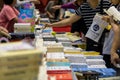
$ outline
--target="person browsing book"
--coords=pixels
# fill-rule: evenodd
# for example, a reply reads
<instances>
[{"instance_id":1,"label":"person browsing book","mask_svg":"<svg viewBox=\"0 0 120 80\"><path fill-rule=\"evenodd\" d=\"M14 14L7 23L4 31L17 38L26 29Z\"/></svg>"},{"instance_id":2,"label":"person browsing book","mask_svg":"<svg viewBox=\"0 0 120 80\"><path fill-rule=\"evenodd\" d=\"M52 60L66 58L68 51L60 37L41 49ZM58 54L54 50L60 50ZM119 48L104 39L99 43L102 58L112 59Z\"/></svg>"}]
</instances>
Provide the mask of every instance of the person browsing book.
<instances>
[{"instance_id":1,"label":"person browsing book","mask_svg":"<svg viewBox=\"0 0 120 80\"><path fill-rule=\"evenodd\" d=\"M46 24L46 26L53 27L61 27L67 25L69 25L77 21L81 18L83 18L85 22L86 28L89 29L89 28L92 23L94 17L96 13L102 13L101 10L103 9L105 9L109 7L110 3L108 1L104 0L103 0L101 5L100 1L101 3L101 0L87 0L87 2L82 4L75 12L76 13L70 16L72 17L62 20L62 21L50 24ZM89 51L95 51L102 52L102 45L104 44L100 44L93 41L87 38L87 42L86 40L87 44L87 46L86 50ZM102 5L102 9L101 8Z\"/></svg>"},{"instance_id":2,"label":"person browsing book","mask_svg":"<svg viewBox=\"0 0 120 80\"><path fill-rule=\"evenodd\" d=\"M0 26L2 26L8 30L8 32L14 32L14 26L13 28L14 24L14 23L18 22L18 17L19 13L17 9L15 8L16 0L2 0L4 1L4 5L0 13Z\"/></svg>"}]
</instances>

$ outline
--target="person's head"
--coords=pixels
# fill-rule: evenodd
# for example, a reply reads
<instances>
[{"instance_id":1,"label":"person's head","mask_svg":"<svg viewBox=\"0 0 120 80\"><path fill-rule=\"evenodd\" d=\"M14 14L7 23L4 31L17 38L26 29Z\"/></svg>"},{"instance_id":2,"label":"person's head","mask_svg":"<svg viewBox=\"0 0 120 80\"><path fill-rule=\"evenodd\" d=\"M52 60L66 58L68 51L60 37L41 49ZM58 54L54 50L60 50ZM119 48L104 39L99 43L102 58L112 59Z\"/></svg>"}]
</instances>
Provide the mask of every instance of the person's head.
<instances>
[{"instance_id":1,"label":"person's head","mask_svg":"<svg viewBox=\"0 0 120 80\"><path fill-rule=\"evenodd\" d=\"M115 5L120 4L120 0L111 0L111 3Z\"/></svg>"},{"instance_id":2,"label":"person's head","mask_svg":"<svg viewBox=\"0 0 120 80\"><path fill-rule=\"evenodd\" d=\"M17 1L15 0L3 0L4 2L4 4L9 5L15 5Z\"/></svg>"}]
</instances>

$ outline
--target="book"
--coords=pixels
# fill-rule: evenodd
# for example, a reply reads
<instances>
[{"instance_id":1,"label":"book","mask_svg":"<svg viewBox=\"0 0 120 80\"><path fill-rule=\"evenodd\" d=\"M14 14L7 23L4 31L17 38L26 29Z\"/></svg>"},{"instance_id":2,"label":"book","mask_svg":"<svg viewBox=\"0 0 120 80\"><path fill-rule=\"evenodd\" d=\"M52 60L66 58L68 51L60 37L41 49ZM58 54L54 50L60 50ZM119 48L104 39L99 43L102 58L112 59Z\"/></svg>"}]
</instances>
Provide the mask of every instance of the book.
<instances>
[{"instance_id":1,"label":"book","mask_svg":"<svg viewBox=\"0 0 120 80\"><path fill-rule=\"evenodd\" d=\"M72 73L64 73L62 74L48 74L48 77L53 76L57 79L55 80L73 80L72 75Z\"/></svg>"},{"instance_id":2,"label":"book","mask_svg":"<svg viewBox=\"0 0 120 80\"><path fill-rule=\"evenodd\" d=\"M47 66L50 66L48 67L53 66L70 66L70 63L68 62L47 62Z\"/></svg>"},{"instance_id":3,"label":"book","mask_svg":"<svg viewBox=\"0 0 120 80\"><path fill-rule=\"evenodd\" d=\"M113 19L116 21L120 21L120 12L113 6L110 7L110 8L106 10L105 8L104 11L105 12L110 16L113 16Z\"/></svg>"},{"instance_id":4,"label":"book","mask_svg":"<svg viewBox=\"0 0 120 80\"><path fill-rule=\"evenodd\" d=\"M39 62L39 64L41 64L43 57L43 52L41 50L35 49L31 49L33 50L25 50L11 51L1 51L0 58L0 65L8 65L12 64L10 65L14 64L25 63L29 63L29 61L34 62Z\"/></svg>"}]
</instances>

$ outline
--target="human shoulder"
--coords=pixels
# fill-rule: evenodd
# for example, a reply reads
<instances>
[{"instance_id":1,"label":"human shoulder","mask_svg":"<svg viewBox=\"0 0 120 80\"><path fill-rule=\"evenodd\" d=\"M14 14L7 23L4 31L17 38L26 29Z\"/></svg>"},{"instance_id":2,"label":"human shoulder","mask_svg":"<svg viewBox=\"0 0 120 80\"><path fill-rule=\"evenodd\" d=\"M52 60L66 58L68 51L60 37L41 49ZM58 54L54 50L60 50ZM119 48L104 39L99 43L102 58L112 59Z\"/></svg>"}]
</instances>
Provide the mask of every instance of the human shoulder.
<instances>
[{"instance_id":1,"label":"human shoulder","mask_svg":"<svg viewBox=\"0 0 120 80\"><path fill-rule=\"evenodd\" d=\"M84 2L86 3L81 4L79 8L82 9L86 9L91 7L89 5L88 2Z\"/></svg>"},{"instance_id":2,"label":"human shoulder","mask_svg":"<svg viewBox=\"0 0 120 80\"><path fill-rule=\"evenodd\" d=\"M85 7L89 5L88 2L86 2L82 4L81 3L80 7Z\"/></svg>"},{"instance_id":3,"label":"human shoulder","mask_svg":"<svg viewBox=\"0 0 120 80\"><path fill-rule=\"evenodd\" d=\"M6 11L11 11L12 10L11 6L7 5L4 5L3 10Z\"/></svg>"}]
</instances>

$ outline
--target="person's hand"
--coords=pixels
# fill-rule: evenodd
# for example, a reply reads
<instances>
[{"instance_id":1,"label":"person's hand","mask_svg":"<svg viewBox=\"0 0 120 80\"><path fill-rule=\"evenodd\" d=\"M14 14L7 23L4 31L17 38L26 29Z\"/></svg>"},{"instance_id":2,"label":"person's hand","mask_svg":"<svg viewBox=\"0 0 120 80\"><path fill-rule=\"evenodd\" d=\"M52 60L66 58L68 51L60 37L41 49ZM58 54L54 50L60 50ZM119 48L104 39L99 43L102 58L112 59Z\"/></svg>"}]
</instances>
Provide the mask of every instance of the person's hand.
<instances>
[{"instance_id":1,"label":"person's hand","mask_svg":"<svg viewBox=\"0 0 120 80\"><path fill-rule=\"evenodd\" d=\"M111 53L111 63L115 66L117 67L117 60L119 59L119 55L116 53Z\"/></svg>"},{"instance_id":2,"label":"person's hand","mask_svg":"<svg viewBox=\"0 0 120 80\"><path fill-rule=\"evenodd\" d=\"M102 18L103 20L109 23L110 21L110 17L106 15L103 15Z\"/></svg>"},{"instance_id":3,"label":"person's hand","mask_svg":"<svg viewBox=\"0 0 120 80\"><path fill-rule=\"evenodd\" d=\"M62 18L61 16L59 19L60 21L64 19Z\"/></svg>"},{"instance_id":4,"label":"person's hand","mask_svg":"<svg viewBox=\"0 0 120 80\"><path fill-rule=\"evenodd\" d=\"M112 27L113 26L117 25L115 22L113 18L113 16L110 16L109 20Z\"/></svg>"},{"instance_id":5,"label":"person's hand","mask_svg":"<svg viewBox=\"0 0 120 80\"><path fill-rule=\"evenodd\" d=\"M46 23L44 28L49 27L53 26L52 25L51 23Z\"/></svg>"},{"instance_id":6,"label":"person's hand","mask_svg":"<svg viewBox=\"0 0 120 80\"><path fill-rule=\"evenodd\" d=\"M7 29L4 28L0 26L0 33L2 31L6 33L8 33Z\"/></svg>"},{"instance_id":7,"label":"person's hand","mask_svg":"<svg viewBox=\"0 0 120 80\"><path fill-rule=\"evenodd\" d=\"M80 33L79 32L75 32L71 35L76 36L80 36Z\"/></svg>"},{"instance_id":8,"label":"person's hand","mask_svg":"<svg viewBox=\"0 0 120 80\"><path fill-rule=\"evenodd\" d=\"M53 15L49 15L49 18L54 19L54 16Z\"/></svg>"},{"instance_id":9,"label":"person's hand","mask_svg":"<svg viewBox=\"0 0 120 80\"><path fill-rule=\"evenodd\" d=\"M11 36L10 36L8 31L6 31L8 30L0 26L0 36L5 36L9 38L11 38Z\"/></svg>"},{"instance_id":10,"label":"person's hand","mask_svg":"<svg viewBox=\"0 0 120 80\"><path fill-rule=\"evenodd\" d=\"M61 8L61 5L55 5L57 6L54 6L51 8L56 10Z\"/></svg>"}]
</instances>

